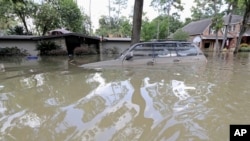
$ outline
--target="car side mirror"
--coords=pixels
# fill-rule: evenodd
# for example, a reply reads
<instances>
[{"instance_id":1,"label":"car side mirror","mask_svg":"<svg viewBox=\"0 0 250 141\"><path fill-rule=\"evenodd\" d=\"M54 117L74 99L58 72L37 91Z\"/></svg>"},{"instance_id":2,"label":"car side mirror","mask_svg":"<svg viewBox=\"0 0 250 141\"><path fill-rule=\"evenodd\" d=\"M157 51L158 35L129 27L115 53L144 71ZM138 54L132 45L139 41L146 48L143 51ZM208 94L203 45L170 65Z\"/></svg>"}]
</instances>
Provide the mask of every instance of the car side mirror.
<instances>
[{"instance_id":1,"label":"car side mirror","mask_svg":"<svg viewBox=\"0 0 250 141\"><path fill-rule=\"evenodd\" d=\"M128 54L125 56L125 60L129 60L133 58L134 57L130 54Z\"/></svg>"}]
</instances>

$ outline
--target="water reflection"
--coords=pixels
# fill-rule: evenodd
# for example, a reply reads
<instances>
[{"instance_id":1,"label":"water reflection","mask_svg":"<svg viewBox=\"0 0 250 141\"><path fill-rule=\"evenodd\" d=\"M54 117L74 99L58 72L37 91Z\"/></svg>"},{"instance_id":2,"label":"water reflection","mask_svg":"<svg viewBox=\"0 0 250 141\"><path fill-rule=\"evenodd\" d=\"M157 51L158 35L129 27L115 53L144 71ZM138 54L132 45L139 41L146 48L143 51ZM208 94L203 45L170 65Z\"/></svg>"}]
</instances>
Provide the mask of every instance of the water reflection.
<instances>
[{"instance_id":1,"label":"water reflection","mask_svg":"<svg viewBox=\"0 0 250 141\"><path fill-rule=\"evenodd\" d=\"M229 124L236 124L240 123L245 124L249 121L250 111L248 108L250 104L246 99L249 99L249 80L245 79L249 77L250 66L248 57L244 54L243 57L224 54L219 56L215 55L208 56L210 62L205 66L201 66L193 64L181 65L170 65L166 68L158 69L137 69L123 68L99 71L84 70L68 63L68 59L57 58L44 61L40 60L28 62L23 66L17 63L2 61L5 71L0 71L0 140L73 140L157 140L227 140L229 136Z\"/></svg>"}]
</instances>

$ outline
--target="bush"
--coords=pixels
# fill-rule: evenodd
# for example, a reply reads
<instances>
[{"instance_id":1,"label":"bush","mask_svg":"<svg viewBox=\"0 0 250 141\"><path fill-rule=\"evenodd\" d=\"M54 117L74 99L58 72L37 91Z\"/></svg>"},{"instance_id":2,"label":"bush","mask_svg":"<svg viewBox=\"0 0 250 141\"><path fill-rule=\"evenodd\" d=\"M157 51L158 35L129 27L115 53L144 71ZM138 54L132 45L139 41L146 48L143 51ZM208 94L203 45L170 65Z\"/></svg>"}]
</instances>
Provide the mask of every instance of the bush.
<instances>
[{"instance_id":1,"label":"bush","mask_svg":"<svg viewBox=\"0 0 250 141\"><path fill-rule=\"evenodd\" d=\"M67 55L68 54L66 50L58 49L56 50L52 50L47 53L47 55L54 55L52 56L59 55Z\"/></svg>"},{"instance_id":2,"label":"bush","mask_svg":"<svg viewBox=\"0 0 250 141\"><path fill-rule=\"evenodd\" d=\"M114 47L110 48L105 48L103 51L104 54L118 54L119 52L119 51L117 47Z\"/></svg>"},{"instance_id":3,"label":"bush","mask_svg":"<svg viewBox=\"0 0 250 141\"><path fill-rule=\"evenodd\" d=\"M176 40L187 40L189 38L189 34L181 29L177 30L173 35L173 39Z\"/></svg>"},{"instance_id":4,"label":"bush","mask_svg":"<svg viewBox=\"0 0 250 141\"><path fill-rule=\"evenodd\" d=\"M93 54L97 54L97 52L95 48L93 47L76 47L74 50L74 54L76 55L80 55Z\"/></svg>"},{"instance_id":5,"label":"bush","mask_svg":"<svg viewBox=\"0 0 250 141\"><path fill-rule=\"evenodd\" d=\"M240 43L240 48L244 47L248 47L250 46L246 43L242 43L241 45Z\"/></svg>"},{"instance_id":6,"label":"bush","mask_svg":"<svg viewBox=\"0 0 250 141\"><path fill-rule=\"evenodd\" d=\"M250 47L249 46L247 47L242 47L238 50L241 52L250 52Z\"/></svg>"},{"instance_id":7,"label":"bush","mask_svg":"<svg viewBox=\"0 0 250 141\"><path fill-rule=\"evenodd\" d=\"M76 47L74 50L74 54L77 55L81 55L88 54L88 49L85 47Z\"/></svg>"},{"instance_id":8,"label":"bush","mask_svg":"<svg viewBox=\"0 0 250 141\"><path fill-rule=\"evenodd\" d=\"M0 55L3 56L11 56L15 55L20 56L24 56L28 55L28 54L27 50L16 48L18 47L6 47L4 48L0 48Z\"/></svg>"},{"instance_id":9,"label":"bush","mask_svg":"<svg viewBox=\"0 0 250 141\"><path fill-rule=\"evenodd\" d=\"M61 47L56 44L55 42L51 41L41 41L37 44L36 49L37 50L41 51L40 52L40 55L49 55L49 53L53 50L57 50L61 48Z\"/></svg>"}]
</instances>

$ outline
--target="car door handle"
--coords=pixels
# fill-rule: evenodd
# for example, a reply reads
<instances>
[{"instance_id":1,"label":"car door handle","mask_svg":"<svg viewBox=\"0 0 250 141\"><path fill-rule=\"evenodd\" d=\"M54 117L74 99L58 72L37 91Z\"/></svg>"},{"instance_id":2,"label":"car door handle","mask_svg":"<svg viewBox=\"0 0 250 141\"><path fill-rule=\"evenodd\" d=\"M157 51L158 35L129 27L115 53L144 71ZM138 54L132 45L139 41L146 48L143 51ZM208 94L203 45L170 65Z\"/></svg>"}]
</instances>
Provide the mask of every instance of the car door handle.
<instances>
[{"instance_id":1,"label":"car door handle","mask_svg":"<svg viewBox=\"0 0 250 141\"><path fill-rule=\"evenodd\" d=\"M180 62L182 60L178 59L174 59L173 62Z\"/></svg>"}]
</instances>

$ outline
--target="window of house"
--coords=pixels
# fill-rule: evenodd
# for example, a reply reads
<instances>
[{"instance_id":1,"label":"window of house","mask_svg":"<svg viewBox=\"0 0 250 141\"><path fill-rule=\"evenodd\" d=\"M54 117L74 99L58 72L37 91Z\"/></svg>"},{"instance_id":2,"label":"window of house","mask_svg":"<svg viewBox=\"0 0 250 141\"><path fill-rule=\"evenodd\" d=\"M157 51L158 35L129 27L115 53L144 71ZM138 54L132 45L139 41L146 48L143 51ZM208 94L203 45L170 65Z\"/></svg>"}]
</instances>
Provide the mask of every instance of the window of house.
<instances>
[{"instance_id":1,"label":"window of house","mask_svg":"<svg viewBox=\"0 0 250 141\"><path fill-rule=\"evenodd\" d=\"M215 34L215 30L211 27L209 29L209 34Z\"/></svg>"},{"instance_id":2,"label":"window of house","mask_svg":"<svg viewBox=\"0 0 250 141\"><path fill-rule=\"evenodd\" d=\"M231 31L235 31L236 27L236 25L230 25L228 28L229 33Z\"/></svg>"},{"instance_id":3,"label":"window of house","mask_svg":"<svg viewBox=\"0 0 250 141\"><path fill-rule=\"evenodd\" d=\"M233 25L232 31L235 31L236 27L236 25Z\"/></svg>"}]
</instances>

